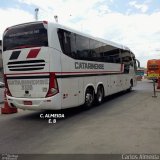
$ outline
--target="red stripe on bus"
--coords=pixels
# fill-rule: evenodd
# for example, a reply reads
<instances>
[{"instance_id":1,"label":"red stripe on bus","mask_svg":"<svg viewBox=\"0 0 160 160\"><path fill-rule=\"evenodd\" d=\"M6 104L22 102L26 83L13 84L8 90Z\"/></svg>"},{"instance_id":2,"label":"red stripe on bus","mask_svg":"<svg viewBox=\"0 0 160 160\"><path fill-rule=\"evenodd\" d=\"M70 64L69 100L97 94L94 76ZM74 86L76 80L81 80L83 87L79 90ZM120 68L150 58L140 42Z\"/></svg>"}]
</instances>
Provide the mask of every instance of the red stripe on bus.
<instances>
[{"instance_id":1,"label":"red stripe on bus","mask_svg":"<svg viewBox=\"0 0 160 160\"><path fill-rule=\"evenodd\" d=\"M40 50L40 48L38 49L31 49L27 56L27 58L36 58Z\"/></svg>"},{"instance_id":2,"label":"red stripe on bus","mask_svg":"<svg viewBox=\"0 0 160 160\"><path fill-rule=\"evenodd\" d=\"M76 74L87 73L85 74L89 73L91 74L98 73L121 73L121 71L97 71L91 72L87 71L85 72L55 72L55 74Z\"/></svg>"},{"instance_id":3,"label":"red stripe on bus","mask_svg":"<svg viewBox=\"0 0 160 160\"><path fill-rule=\"evenodd\" d=\"M75 74L88 73L92 73L90 74L95 73L123 73L120 71L91 71L93 72L89 71L85 71L87 72L53 72L51 73L60 74ZM48 74L52 72L35 72L33 73L19 73L5 74L8 75L21 75L26 74L24 75L29 74Z\"/></svg>"}]
</instances>

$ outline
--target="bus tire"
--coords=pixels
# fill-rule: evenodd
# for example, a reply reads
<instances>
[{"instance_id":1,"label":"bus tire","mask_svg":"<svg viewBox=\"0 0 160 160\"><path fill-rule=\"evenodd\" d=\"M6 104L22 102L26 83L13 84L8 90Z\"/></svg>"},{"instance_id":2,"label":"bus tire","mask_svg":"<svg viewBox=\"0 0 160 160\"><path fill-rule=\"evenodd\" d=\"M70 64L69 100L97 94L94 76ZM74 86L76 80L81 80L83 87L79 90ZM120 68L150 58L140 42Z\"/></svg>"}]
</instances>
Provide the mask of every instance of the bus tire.
<instances>
[{"instance_id":1,"label":"bus tire","mask_svg":"<svg viewBox=\"0 0 160 160\"><path fill-rule=\"evenodd\" d=\"M96 99L96 104L98 105L102 103L104 99L104 89L102 85L99 85L97 90Z\"/></svg>"},{"instance_id":2,"label":"bus tire","mask_svg":"<svg viewBox=\"0 0 160 160\"><path fill-rule=\"evenodd\" d=\"M91 87L90 87L86 89L85 98L85 105L88 109L89 108L94 104L95 98L94 89Z\"/></svg>"}]
</instances>

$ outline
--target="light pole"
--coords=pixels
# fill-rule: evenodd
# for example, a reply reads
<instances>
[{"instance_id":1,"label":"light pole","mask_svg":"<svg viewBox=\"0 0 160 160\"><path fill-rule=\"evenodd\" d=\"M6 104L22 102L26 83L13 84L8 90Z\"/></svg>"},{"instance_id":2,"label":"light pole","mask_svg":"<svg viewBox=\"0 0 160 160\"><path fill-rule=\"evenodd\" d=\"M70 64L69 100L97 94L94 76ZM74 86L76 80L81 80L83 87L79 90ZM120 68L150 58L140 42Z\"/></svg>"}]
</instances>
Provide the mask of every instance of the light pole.
<instances>
[{"instance_id":1,"label":"light pole","mask_svg":"<svg viewBox=\"0 0 160 160\"><path fill-rule=\"evenodd\" d=\"M35 20L38 21L38 14L39 8L36 8L35 11Z\"/></svg>"},{"instance_id":2,"label":"light pole","mask_svg":"<svg viewBox=\"0 0 160 160\"><path fill-rule=\"evenodd\" d=\"M56 23L58 23L58 16L56 15L54 16Z\"/></svg>"}]
</instances>

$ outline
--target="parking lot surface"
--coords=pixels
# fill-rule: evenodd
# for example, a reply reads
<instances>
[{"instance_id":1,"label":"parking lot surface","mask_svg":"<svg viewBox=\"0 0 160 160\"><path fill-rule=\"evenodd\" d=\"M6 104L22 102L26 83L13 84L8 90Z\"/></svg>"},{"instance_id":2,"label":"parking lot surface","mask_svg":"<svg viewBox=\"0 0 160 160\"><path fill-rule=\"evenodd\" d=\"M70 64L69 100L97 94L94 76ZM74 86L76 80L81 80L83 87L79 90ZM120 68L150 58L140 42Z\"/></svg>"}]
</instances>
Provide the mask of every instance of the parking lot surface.
<instances>
[{"instance_id":1,"label":"parking lot surface","mask_svg":"<svg viewBox=\"0 0 160 160\"><path fill-rule=\"evenodd\" d=\"M59 111L27 111L19 110L19 113L8 115L0 114L0 153L12 153L16 154L23 153L56 153L60 154L64 153L70 154L74 153L101 154L108 154L142 153L160 153L160 92L157 90L157 98L153 98L153 85L150 81L144 80L139 82L132 92L117 94L113 96L106 97L105 101L102 105L94 107L88 110L83 109L84 106L76 108ZM52 121L54 118L45 117L53 114L64 114L65 118L57 118L56 123Z\"/></svg>"}]
</instances>

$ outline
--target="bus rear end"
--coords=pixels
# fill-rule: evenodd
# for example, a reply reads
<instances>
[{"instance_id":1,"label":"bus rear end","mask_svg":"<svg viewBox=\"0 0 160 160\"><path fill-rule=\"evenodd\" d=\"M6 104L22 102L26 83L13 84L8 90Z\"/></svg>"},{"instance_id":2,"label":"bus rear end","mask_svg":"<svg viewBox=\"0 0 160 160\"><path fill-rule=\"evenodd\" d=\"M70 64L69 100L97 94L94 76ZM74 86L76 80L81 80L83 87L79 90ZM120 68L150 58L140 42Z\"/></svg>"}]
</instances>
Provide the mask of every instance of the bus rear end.
<instances>
[{"instance_id":1,"label":"bus rear end","mask_svg":"<svg viewBox=\"0 0 160 160\"><path fill-rule=\"evenodd\" d=\"M158 59L154 59L152 60L148 60L147 65L147 78L150 80L156 80L157 82L158 78L159 76L160 78L160 60Z\"/></svg>"},{"instance_id":2,"label":"bus rear end","mask_svg":"<svg viewBox=\"0 0 160 160\"><path fill-rule=\"evenodd\" d=\"M53 49L49 47L48 42L48 22L37 22L33 23L22 24L8 28L4 33L3 38L3 59L4 73L4 77L6 88L6 93L8 102L10 106L25 109L49 109L52 103L54 95L58 94L58 86L56 78L54 72L50 72L50 55L53 51ZM57 103L57 109L59 107Z\"/></svg>"}]
</instances>

